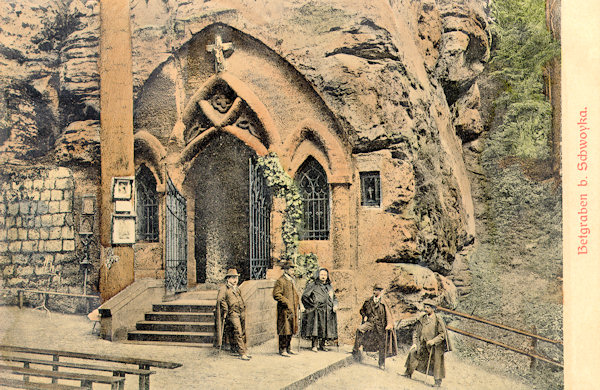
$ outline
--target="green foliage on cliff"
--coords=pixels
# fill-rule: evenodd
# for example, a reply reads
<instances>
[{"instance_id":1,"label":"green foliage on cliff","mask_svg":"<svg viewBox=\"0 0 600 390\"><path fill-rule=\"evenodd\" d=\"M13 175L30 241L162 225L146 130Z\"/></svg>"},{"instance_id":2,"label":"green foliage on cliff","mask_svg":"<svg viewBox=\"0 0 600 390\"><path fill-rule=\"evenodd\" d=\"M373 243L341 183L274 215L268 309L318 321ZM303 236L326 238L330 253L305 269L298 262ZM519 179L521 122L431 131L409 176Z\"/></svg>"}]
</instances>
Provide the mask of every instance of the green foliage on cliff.
<instances>
[{"instance_id":1,"label":"green foliage on cliff","mask_svg":"<svg viewBox=\"0 0 600 390\"><path fill-rule=\"evenodd\" d=\"M559 53L558 43L553 41L545 25L545 0L496 0L492 6L493 38L492 57L480 84L483 96L496 97L488 106L488 131L484 134L485 144L480 159L484 174L473 186L478 228L478 246L469 261L472 278L472 293L460 298L459 310L523 329L536 329L535 333L554 339L563 339L562 304L562 203L560 187L553 179L550 161L551 105L544 93L544 66ZM525 365L515 365L515 353L458 339L455 350L485 365L493 361L489 368L505 366L511 374L522 377L532 384L532 389L563 389L562 371L543 365L532 371ZM538 353L556 360L562 360L562 350L549 345L538 345ZM518 336L506 334L503 339L508 345L518 345L524 341ZM472 331L478 334L496 334L484 326L468 324Z\"/></svg>"},{"instance_id":2,"label":"green foliage on cliff","mask_svg":"<svg viewBox=\"0 0 600 390\"><path fill-rule=\"evenodd\" d=\"M498 0L492 3L493 33L495 40L495 46L490 63L491 75L503 85L502 92L495 102L497 111L502 111L504 114L499 132L494 135L499 142L492 146L501 149L495 151L499 154L533 158L546 158L550 152L548 139L551 129L551 106L544 93L543 67L553 58L560 54L559 45L552 37L545 24L545 0Z\"/></svg>"}]
</instances>

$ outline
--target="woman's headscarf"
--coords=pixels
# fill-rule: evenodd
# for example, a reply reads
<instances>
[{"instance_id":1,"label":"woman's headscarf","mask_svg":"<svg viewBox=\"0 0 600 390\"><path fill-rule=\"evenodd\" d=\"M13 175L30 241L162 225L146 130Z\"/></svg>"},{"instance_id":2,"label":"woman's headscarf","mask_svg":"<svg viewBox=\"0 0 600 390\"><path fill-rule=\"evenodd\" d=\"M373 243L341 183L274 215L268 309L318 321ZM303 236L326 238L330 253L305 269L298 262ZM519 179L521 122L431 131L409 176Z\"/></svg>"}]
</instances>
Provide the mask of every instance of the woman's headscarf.
<instances>
[{"instance_id":1,"label":"woman's headscarf","mask_svg":"<svg viewBox=\"0 0 600 390\"><path fill-rule=\"evenodd\" d=\"M330 276L329 276L330 274L327 268L321 267L315 271L314 278L314 282L318 281L320 282L319 276L320 272L324 270L325 271L327 272L327 278L324 284L331 284Z\"/></svg>"}]
</instances>

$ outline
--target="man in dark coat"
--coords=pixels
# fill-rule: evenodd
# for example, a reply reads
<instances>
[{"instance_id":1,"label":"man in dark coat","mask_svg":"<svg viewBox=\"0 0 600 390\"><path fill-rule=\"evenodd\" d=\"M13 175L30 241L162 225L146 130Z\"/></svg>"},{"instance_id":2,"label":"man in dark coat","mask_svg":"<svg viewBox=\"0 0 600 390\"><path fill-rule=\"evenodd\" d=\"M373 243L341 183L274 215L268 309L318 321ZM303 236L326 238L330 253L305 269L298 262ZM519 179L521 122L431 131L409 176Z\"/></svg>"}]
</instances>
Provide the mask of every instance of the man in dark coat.
<instances>
[{"instance_id":1,"label":"man in dark coat","mask_svg":"<svg viewBox=\"0 0 600 390\"><path fill-rule=\"evenodd\" d=\"M282 264L283 274L276 282L273 289L273 296L277 303L277 332L279 336L279 355L287 357L297 353L291 350L291 342L292 336L298 332L298 320L299 298L295 281L292 274L294 265L290 263Z\"/></svg>"},{"instance_id":2,"label":"man in dark coat","mask_svg":"<svg viewBox=\"0 0 600 390\"><path fill-rule=\"evenodd\" d=\"M239 275L236 269L229 269L225 277L225 284L221 286L218 292L215 315L216 324L216 345L220 348L223 342L223 335L226 324L232 330L231 343L232 352L237 352L242 360L250 360L251 356L247 354L246 345L245 312L246 306L238 286Z\"/></svg>"},{"instance_id":3,"label":"man in dark coat","mask_svg":"<svg viewBox=\"0 0 600 390\"><path fill-rule=\"evenodd\" d=\"M363 322L357 329L353 353L356 359L360 361L361 357L360 347L362 344L365 351L379 351L379 356L378 364L380 369L384 370L386 356L395 356L397 353L397 342L394 330L394 322L389 304L383 297L383 287L379 284L375 284L373 288L373 296L365 301L360 311Z\"/></svg>"},{"instance_id":4,"label":"man in dark coat","mask_svg":"<svg viewBox=\"0 0 600 390\"><path fill-rule=\"evenodd\" d=\"M301 334L303 338L312 338L312 351L317 352L317 345L320 350L327 351L325 344L326 340L334 340L338 338L337 329L337 313L338 302L335 296L329 277L329 271L325 268L320 268L317 272L313 281L305 288L301 299L305 310L302 319L302 325Z\"/></svg>"},{"instance_id":5,"label":"man in dark coat","mask_svg":"<svg viewBox=\"0 0 600 390\"><path fill-rule=\"evenodd\" d=\"M434 312L434 307L432 303L427 302L424 307L425 311L424 315L420 317L413 334L413 342L406 360L404 376L410 378L415 369L423 373L434 377L436 387L440 387L442 380L445 376L444 352L451 350L450 342L445 324L441 317Z\"/></svg>"}]
</instances>

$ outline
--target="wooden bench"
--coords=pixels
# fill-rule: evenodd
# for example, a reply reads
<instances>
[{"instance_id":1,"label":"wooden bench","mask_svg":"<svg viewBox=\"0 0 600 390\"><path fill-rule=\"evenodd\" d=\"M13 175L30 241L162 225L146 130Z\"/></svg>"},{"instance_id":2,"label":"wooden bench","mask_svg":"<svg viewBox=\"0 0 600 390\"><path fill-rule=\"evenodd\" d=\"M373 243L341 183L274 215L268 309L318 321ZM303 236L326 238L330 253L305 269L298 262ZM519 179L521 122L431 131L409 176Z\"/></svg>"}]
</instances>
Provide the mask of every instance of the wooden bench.
<instances>
[{"instance_id":1,"label":"wooden bench","mask_svg":"<svg viewBox=\"0 0 600 390\"><path fill-rule=\"evenodd\" d=\"M95 375L76 373L45 370L34 369L7 365L0 365L0 371L24 376L23 382L28 382L30 376L50 378L54 380L59 379L79 381L81 385L80 388L88 389L92 389L93 383L111 384L111 390L122 389L125 378L116 376L108 377L110 376Z\"/></svg>"},{"instance_id":2,"label":"wooden bench","mask_svg":"<svg viewBox=\"0 0 600 390\"><path fill-rule=\"evenodd\" d=\"M98 371L112 372L114 376L119 376L124 378L126 374L142 376L146 377L144 383L149 383L149 375L154 374L154 371L124 367L112 367L89 364L68 362L62 362L24 357L6 356L0 356L0 360L6 361L23 363L25 368L30 368L30 365L45 365L55 367L61 367L79 369L83 370Z\"/></svg>"},{"instance_id":3,"label":"wooden bench","mask_svg":"<svg viewBox=\"0 0 600 390\"><path fill-rule=\"evenodd\" d=\"M136 375L139 377L139 390L148 390L150 387L150 375L156 372L150 370L151 367L170 369L181 367L180 363L125 357L120 357L98 354L42 349L14 346L0 345L0 351L38 355L47 355L52 356L52 360L45 360L21 356L17 356L4 354L0 358L0 360L17 362L22 363L27 367L32 364L38 364L52 366L54 372L58 371L59 367L87 370L103 371L112 372L114 377L120 377L124 380L125 374ZM60 358L91 360L97 362L102 362L117 363L122 366L111 366L71 362L59 361ZM123 365L136 365L138 369L131 367L127 367ZM53 382L56 382L56 378L53 378Z\"/></svg>"},{"instance_id":4,"label":"wooden bench","mask_svg":"<svg viewBox=\"0 0 600 390\"><path fill-rule=\"evenodd\" d=\"M36 308L47 310L45 311L49 311L46 306L47 305L48 295L65 296L80 298L86 299L87 310L85 311L89 312L92 305L90 303L92 299L99 299L99 297L94 295L88 295L62 292L31 289L25 289L17 289L17 292L19 308L23 308L24 298L24 293L28 293L39 294L43 296L43 304Z\"/></svg>"},{"instance_id":5,"label":"wooden bench","mask_svg":"<svg viewBox=\"0 0 600 390\"><path fill-rule=\"evenodd\" d=\"M58 384L46 383L42 383L32 382L21 380L9 379L0 377L0 386L7 386L13 388L23 389L38 390L64 390L81 389L81 386L74 386Z\"/></svg>"}]
</instances>

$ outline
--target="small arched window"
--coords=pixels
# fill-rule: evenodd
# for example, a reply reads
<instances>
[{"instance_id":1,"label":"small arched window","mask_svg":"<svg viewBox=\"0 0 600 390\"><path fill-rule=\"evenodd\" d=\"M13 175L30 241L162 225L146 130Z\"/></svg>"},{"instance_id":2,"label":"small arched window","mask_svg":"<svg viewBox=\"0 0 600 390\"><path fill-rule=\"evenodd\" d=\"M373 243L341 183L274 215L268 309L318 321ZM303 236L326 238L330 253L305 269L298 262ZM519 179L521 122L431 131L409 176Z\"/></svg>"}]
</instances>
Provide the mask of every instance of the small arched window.
<instances>
[{"instance_id":1,"label":"small arched window","mask_svg":"<svg viewBox=\"0 0 600 390\"><path fill-rule=\"evenodd\" d=\"M137 235L138 241L157 242L159 239L158 195L156 189L156 181L152 172L145 165L141 165L136 175L137 202Z\"/></svg>"},{"instance_id":2,"label":"small arched window","mask_svg":"<svg viewBox=\"0 0 600 390\"><path fill-rule=\"evenodd\" d=\"M309 157L302 165L299 169L296 175L296 181L299 188L303 203L303 212L302 227L299 238L302 240L329 240L330 215L329 194L329 187L326 174L323 168L313 157Z\"/></svg>"}]
</instances>

